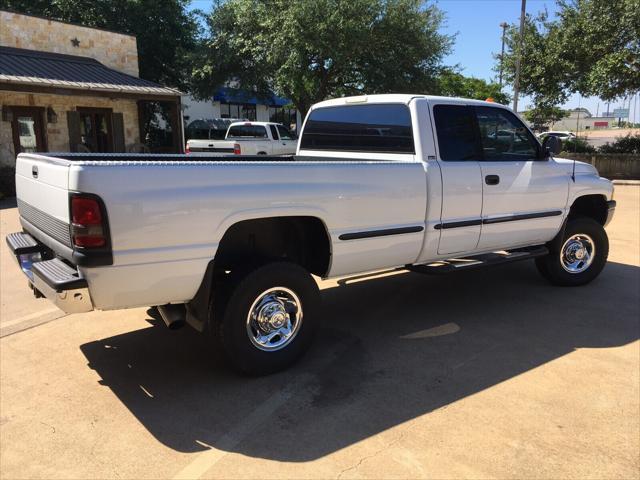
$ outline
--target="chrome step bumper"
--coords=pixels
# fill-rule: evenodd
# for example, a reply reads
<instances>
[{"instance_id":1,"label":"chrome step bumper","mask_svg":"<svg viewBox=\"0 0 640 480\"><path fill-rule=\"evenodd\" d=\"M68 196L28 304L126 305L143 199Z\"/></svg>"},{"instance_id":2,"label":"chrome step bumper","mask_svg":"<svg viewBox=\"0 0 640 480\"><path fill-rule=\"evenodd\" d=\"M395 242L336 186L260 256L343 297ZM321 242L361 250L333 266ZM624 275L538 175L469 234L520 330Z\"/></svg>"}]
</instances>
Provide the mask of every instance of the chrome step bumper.
<instances>
[{"instance_id":1,"label":"chrome step bumper","mask_svg":"<svg viewBox=\"0 0 640 480\"><path fill-rule=\"evenodd\" d=\"M70 265L58 258L52 258L50 250L27 233L21 232L7 234L6 241L23 272L36 292L39 292L66 313L79 313L93 310L93 306L86 281L76 267Z\"/></svg>"}]
</instances>

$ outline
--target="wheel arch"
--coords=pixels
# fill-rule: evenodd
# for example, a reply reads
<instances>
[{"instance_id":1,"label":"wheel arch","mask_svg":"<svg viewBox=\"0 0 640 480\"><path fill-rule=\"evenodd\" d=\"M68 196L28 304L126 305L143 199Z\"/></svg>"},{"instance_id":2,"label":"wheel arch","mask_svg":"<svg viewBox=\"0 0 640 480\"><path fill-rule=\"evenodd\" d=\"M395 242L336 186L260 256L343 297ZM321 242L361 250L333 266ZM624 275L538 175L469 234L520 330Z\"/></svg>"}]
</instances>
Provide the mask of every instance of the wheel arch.
<instances>
[{"instance_id":1,"label":"wheel arch","mask_svg":"<svg viewBox=\"0 0 640 480\"><path fill-rule=\"evenodd\" d=\"M211 318L214 294L234 272L242 271L271 260L286 260L300 265L312 274L323 277L327 275L331 268L332 250L331 238L325 223L320 217L312 215L284 215L240 219L234 222L228 222L222 235L214 258L208 264L203 280L194 297L187 305L187 322L199 331L203 331L209 318Z\"/></svg>"},{"instance_id":2,"label":"wheel arch","mask_svg":"<svg viewBox=\"0 0 640 480\"><path fill-rule=\"evenodd\" d=\"M575 198L569 210L568 218L571 219L579 217L586 217L591 218L604 226L606 224L608 213L607 197L603 194L587 194Z\"/></svg>"}]
</instances>

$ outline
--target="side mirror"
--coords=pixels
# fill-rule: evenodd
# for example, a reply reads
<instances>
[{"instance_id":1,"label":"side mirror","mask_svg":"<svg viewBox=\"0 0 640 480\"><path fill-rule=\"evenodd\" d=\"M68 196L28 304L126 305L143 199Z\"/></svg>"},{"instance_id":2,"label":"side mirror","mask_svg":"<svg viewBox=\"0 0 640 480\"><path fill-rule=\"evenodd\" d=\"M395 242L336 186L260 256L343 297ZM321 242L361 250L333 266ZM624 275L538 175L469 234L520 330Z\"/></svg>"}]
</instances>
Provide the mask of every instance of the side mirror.
<instances>
[{"instance_id":1,"label":"side mirror","mask_svg":"<svg viewBox=\"0 0 640 480\"><path fill-rule=\"evenodd\" d=\"M556 155L561 152L562 144L561 140L554 136L549 135L544 138L542 145L542 150L545 157Z\"/></svg>"}]
</instances>

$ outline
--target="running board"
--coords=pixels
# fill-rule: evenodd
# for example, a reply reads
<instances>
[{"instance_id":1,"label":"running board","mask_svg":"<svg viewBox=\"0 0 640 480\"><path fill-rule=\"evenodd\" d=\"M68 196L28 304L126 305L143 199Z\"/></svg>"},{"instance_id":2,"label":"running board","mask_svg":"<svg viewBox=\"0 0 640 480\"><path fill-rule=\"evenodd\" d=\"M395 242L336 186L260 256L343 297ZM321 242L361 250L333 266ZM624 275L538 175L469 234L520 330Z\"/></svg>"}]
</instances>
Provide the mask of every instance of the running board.
<instances>
[{"instance_id":1,"label":"running board","mask_svg":"<svg viewBox=\"0 0 640 480\"><path fill-rule=\"evenodd\" d=\"M460 258L455 258L434 262L428 264L414 265L407 266L408 269L414 272L429 274L442 274L457 271L464 271L473 270L481 268L535 258L549 254L549 250L544 246L535 246L505 251L499 251L470 257Z\"/></svg>"}]
</instances>

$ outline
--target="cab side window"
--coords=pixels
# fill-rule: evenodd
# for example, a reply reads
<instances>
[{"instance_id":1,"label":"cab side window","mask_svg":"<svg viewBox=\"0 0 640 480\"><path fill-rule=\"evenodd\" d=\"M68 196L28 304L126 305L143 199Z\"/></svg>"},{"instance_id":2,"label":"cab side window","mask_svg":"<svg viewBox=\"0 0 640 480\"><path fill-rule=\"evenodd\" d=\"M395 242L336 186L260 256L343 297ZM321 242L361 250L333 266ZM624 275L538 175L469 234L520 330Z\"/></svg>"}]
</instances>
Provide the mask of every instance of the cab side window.
<instances>
[{"instance_id":1,"label":"cab side window","mask_svg":"<svg viewBox=\"0 0 640 480\"><path fill-rule=\"evenodd\" d=\"M282 140L292 140L295 138L294 137L287 128L280 125L277 125L277 129L279 133Z\"/></svg>"},{"instance_id":2,"label":"cab side window","mask_svg":"<svg viewBox=\"0 0 640 480\"><path fill-rule=\"evenodd\" d=\"M485 107L475 107L484 161L519 161L536 160L538 156L538 144L526 127L517 117L510 112L501 108Z\"/></svg>"},{"instance_id":3,"label":"cab side window","mask_svg":"<svg viewBox=\"0 0 640 480\"><path fill-rule=\"evenodd\" d=\"M435 105L433 108L440 159L444 161L476 161L481 159L481 151L476 131L474 114L472 108L464 105Z\"/></svg>"}]
</instances>

